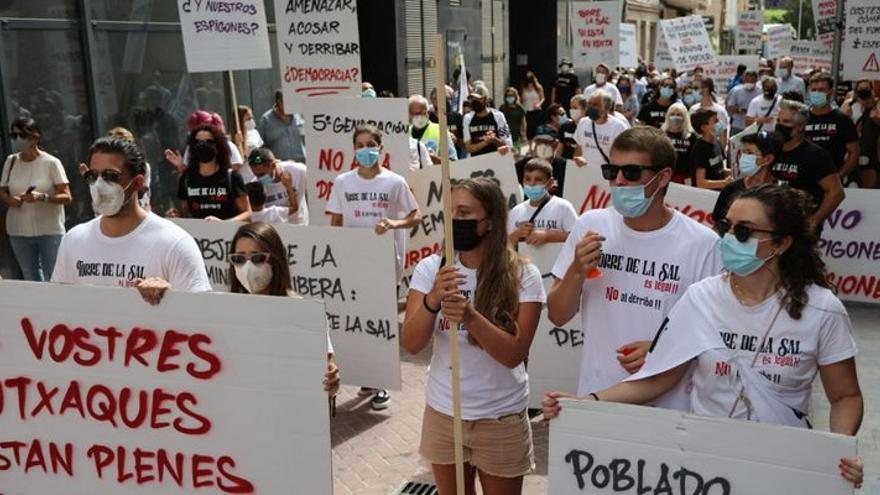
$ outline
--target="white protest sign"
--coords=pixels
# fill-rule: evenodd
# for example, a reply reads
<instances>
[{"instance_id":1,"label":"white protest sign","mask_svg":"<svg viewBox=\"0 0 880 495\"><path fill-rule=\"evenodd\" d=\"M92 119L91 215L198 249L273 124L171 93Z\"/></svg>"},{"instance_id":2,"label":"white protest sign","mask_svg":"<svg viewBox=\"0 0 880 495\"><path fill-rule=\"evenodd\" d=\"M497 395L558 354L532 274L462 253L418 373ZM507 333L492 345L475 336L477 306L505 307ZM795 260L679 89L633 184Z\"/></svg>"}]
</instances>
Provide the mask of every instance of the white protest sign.
<instances>
[{"instance_id":1,"label":"white protest sign","mask_svg":"<svg viewBox=\"0 0 880 495\"><path fill-rule=\"evenodd\" d=\"M293 485L299 493L332 494L330 439L327 396L321 383L326 369L327 337L323 303L289 298L223 294L167 293L158 307L147 305L136 290L2 281L0 285L0 396L0 484L4 493L25 495L66 494L148 494L289 493Z\"/></svg>"},{"instance_id":2,"label":"white protest sign","mask_svg":"<svg viewBox=\"0 0 880 495\"><path fill-rule=\"evenodd\" d=\"M636 28L634 24L624 23L620 23L620 37L619 60L618 65L624 67L634 67L638 65L638 52L636 38Z\"/></svg>"},{"instance_id":3,"label":"white protest sign","mask_svg":"<svg viewBox=\"0 0 880 495\"><path fill-rule=\"evenodd\" d=\"M534 339L530 348L528 366L529 388L529 407L540 408L544 395L551 391L559 391L574 392L578 390L580 365L584 341L580 312L576 313L568 323L562 327L557 327L548 319L546 304L542 311ZM542 275L545 289L548 293L555 280L552 274L552 268L564 243L551 243L536 247L520 242L518 252L537 266Z\"/></svg>"},{"instance_id":4,"label":"white protest sign","mask_svg":"<svg viewBox=\"0 0 880 495\"><path fill-rule=\"evenodd\" d=\"M846 4L846 34L842 42L843 79L850 80L868 79L876 81L880 79L880 7L876 0L849 0Z\"/></svg>"},{"instance_id":5,"label":"white protest sign","mask_svg":"<svg viewBox=\"0 0 880 495\"><path fill-rule=\"evenodd\" d=\"M189 73L217 71L259 69L272 68L264 3L262 0L239 0L234 2L194 0L177 0L187 68Z\"/></svg>"},{"instance_id":6,"label":"white protest sign","mask_svg":"<svg viewBox=\"0 0 880 495\"><path fill-rule=\"evenodd\" d=\"M693 70L698 67L704 68L715 65L715 54L702 18L696 15L659 21L662 30L676 69L681 72Z\"/></svg>"},{"instance_id":7,"label":"white protest sign","mask_svg":"<svg viewBox=\"0 0 880 495\"><path fill-rule=\"evenodd\" d=\"M399 339L397 313L394 237L390 235L377 236L372 230L334 227L309 227L278 223L275 228L287 250L293 290L304 298L323 300L326 305L327 323L344 384L400 390ZM176 223L192 235L201 251L213 288L218 291L229 290L229 264L226 257L234 250L231 241L240 224L231 222L209 222L187 219L175 219Z\"/></svg>"},{"instance_id":8,"label":"white protest sign","mask_svg":"<svg viewBox=\"0 0 880 495\"><path fill-rule=\"evenodd\" d=\"M834 34L834 26L836 19L837 4L836 0L812 0L813 17L816 30L815 37L830 50L833 48ZM880 19L877 19L870 24L876 26ZM870 2L871 4L876 5L876 2ZM852 5L852 1L847 3Z\"/></svg>"},{"instance_id":9,"label":"white protest sign","mask_svg":"<svg viewBox=\"0 0 880 495\"><path fill-rule=\"evenodd\" d=\"M727 93L727 85L729 80L736 75L737 68L740 64L744 65L749 69L757 71L759 66L759 59L758 55L720 55L716 57L717 64L713 67L707 67L704 72L705 76L713 80L716 90L723 94Z\"/></svg>"},{"instance_id":10,"label":"white protest sign","mask_svg":"<svg viewBox=\"0 0 880 495\"><path fill-rule=\"evenodd\" d=\"M764 15L763 11L754 10L750 11L742 11L738 13L735 40L735 50L760 50L762 45L762 39L764 20Z\"/></svg>"},{"instance_id":11,"label":"white protest sign","mask_svg":"<svg viewBox=\"0 0 880 495\"><path fill-rule=\"evenodd\" d=\"M621 19L621 2L617 0L610 1L578 2L573 2L572 7L574 14L571 20L571 29L573 41L573 59L576 66L593 69L601 62L613 68L619 65L618 61L620 40L619 31Z\"/></svg>"},{"instance_id":12,"label":"white protest sign","mask_svg":"<svg viewBox=\"0 0 880 495\"><path fill-rule=\"evenodd\" d=\"M842 478L837 467L841 458L856 457L856 438L839 434L724 418L700 416L665 409L592 401L577 401L565 399L560 416L550 422L549 459L548 463L549 493L556 495L631 493L651 493L720 495L772 493L781 489L793 494L853 495L853 485Z\"/></svg>"},{"instance_id":13,"label":"white protest sign","mask_svg":"<svg viewBox=\"0 0 880 495\"><path fill-rule=\"evenodd\" d=\"M765 53L765 58L777 60L782 57L790 55L792 43L792 36L791 27L788 23L783 25L771 26L767 28L767 53Z\"/></svg>"},{"instance_id":14,"label":"white protest sign","mask_svg":"<svg viewBox=\"0 0 880 495\"><path fill-rule=\"evenodd\" d=\"M830 72L832 63L832 50L822 43L818 41L802 40L793 40L791 48L791 57L793 61L793 73L797 74L801 74L813 69L818 69L825 72Z\"/></svg>"},{"instance_id":15,"label":"white protest sign","mask_svg":"<svg viewBox=\"0 0 880 495\"><path fill-rule=\"evenodd\" d=\"M661 28L656 31L656 38L654 60L654 64L658 70L664 70L674 68L674 62Z\"/></svg>"},{"instance_id":16,"label":"white protest sign","mask_svg":"<svg viewBox=\"0 0 880 495\"><path fill-rule=\"evenodd\" d=\"M410 172L408 181L422 214L422 221L410 230L407 242L407 249L404 259L404 276L401 286L403 290L407 289L412 272L419 261L431 255L442 252L443 230L443 217L441 177L441 169L438 165ZM501 155L496 152L461 160L450 162L450 173L453 180L481 177L490 178L498 183L507 200L509 209L523 200L523 192L517 180L512 153Z\"/></svg>"},{"instance_id":17,"label":"white protest sign","mask_svg":"<svg viewBox=\"0 0 880 495\"><path fill-rule=\"evenodd\" d=\"M279 66L284 96L285 111L290 114L300 111L302 102L309 97L327 95L360 95L362 78L356 0L342 0L327 2L319 2L296 0L275 0L275 7Z\"/></svg>"},{"instance_id":18,"label":"white protest sign","mask_svg":"<svg viewBox=\"0 0 880 495\"><path fill-rule=\"evenodd\" d=\"M310 225L329 225L330 221L325 209L336 176L357 168L352 138L356 126L366 123L377 126L383 133L382 143L384 148L378 164L406 178L409 168L408 106L406 98L366 98L325 97L305 99L300 109L305 117L305 137L307 144L308 197L310 214Z\"/></svg>"}]
</instances>

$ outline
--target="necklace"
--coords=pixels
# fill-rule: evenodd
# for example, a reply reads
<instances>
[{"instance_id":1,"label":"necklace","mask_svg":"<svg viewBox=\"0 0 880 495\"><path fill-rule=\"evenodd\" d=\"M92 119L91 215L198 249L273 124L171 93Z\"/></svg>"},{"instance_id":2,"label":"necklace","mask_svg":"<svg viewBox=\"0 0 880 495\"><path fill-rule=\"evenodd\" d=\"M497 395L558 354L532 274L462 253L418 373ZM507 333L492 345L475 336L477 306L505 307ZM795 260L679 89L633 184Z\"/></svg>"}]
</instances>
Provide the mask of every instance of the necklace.
<instances>
[{"instance_id":1,"label":"necklace","mask_svg":"<svg viewBox=\"0 0 880 495\"><path fill-rule=\"evenodd\" d=\"M773 291L767 296L753 301L743 295L743 291L734 279L733 275L729 273L728 277L732 293L739 303L744 306L753 306L761 303L774 294L779 290L780 285L778 281L775 282Z\"/></svg>"}]
</instances>

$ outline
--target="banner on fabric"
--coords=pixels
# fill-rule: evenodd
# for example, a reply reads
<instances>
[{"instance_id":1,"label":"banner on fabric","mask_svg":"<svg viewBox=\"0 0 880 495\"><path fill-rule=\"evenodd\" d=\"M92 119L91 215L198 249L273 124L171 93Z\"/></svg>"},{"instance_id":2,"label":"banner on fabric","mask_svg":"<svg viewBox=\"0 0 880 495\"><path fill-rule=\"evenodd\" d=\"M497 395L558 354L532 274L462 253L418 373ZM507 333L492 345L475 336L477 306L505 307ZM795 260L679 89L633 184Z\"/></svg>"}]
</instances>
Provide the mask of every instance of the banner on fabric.
<instances>
[{"instance_id":1,"label":"banner on fabric","mask_svg":"<svg viewBox=\"0 0 880 495\"><path fill-rule=\"evenodd\" d=\"M260 0L239 0L234 2L193 0L177 0L188 73L258 69L264 69L272 66L264 2Z\"/></svg>"}]
</instances>

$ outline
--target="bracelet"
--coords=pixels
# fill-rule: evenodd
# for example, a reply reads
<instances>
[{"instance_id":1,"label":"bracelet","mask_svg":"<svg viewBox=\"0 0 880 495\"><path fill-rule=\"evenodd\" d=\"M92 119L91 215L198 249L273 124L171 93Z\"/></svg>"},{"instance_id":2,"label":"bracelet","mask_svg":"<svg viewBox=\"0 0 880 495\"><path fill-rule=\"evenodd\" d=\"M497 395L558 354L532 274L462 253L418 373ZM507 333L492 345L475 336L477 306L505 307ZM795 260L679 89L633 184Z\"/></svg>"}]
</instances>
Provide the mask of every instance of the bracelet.
<instances>
[{"instance_id":1,"label":"bracelet","mask_svg":"<svg viewBox=\"0 0 880 495\"><path fill-rule=\"evenodd\" d=\"M596 393L589 393L588 395L594 399L596 401L601 401Z\"/></svg>"},{"instance_id":2,"label":"bracelet","mask_svg":"<svg viewBox=\"0 0 880 495\"><path fill-rule=\"evenodd\" d=\"M439 313L440 309L441 308L435 309L437 310L430 308L427 302L427 294L423 299L423 305L425 309L429 312L433 314L435 314Z\"/></svg>"}]
</instances>

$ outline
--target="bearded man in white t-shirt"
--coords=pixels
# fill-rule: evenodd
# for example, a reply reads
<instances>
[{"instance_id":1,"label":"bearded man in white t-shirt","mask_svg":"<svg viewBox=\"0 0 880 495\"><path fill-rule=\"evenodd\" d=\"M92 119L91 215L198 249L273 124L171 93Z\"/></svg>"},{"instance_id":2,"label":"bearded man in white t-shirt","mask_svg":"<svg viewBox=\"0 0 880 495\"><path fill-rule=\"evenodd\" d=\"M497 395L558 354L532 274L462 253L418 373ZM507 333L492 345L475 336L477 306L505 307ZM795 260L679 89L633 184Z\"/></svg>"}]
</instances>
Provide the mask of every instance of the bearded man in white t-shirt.
<instances>
[{"instance_id":1,"label":"bearded man in white t-shirt","mask_svg":"<svg viewBox=\"0 0 880 495\"><path fill-rule=\"evenodd\" d=\"M582 396L618 383L640 369L656 332L673 305L691 284L721 272L719 237L713 231L665 204L665 194L672 177L676 157L674 148L662 131L649 126L637 126L625 131L616 138L610 150L610 164L603 166L603 177L610 182L613 208L588 210L576 222L552 270L556 280L548 296L548 317L555 325L563 326L580 311L585 341L580 371L578 394ZM684 407L683 394L672 394L658 404L667 407ZM550 392L545 401L569 395L565 392Z\"/></svg>"},{"instance_id":2,"label":"bearded man in white t-shirt","mask_svg":"<svg viewBox=\"0 0 880 495\"><path fill-rule=\"evenodd\" d=\"M616 137L630 127L625 120L615 117L613 113L613 97L605 91L600 89L593 92L587 103L586 116L578 124L574 134L574 139L578 146L575 150L574 161L579 166L588 165L594 167L598 167L608 162L609 152Z\"/></svg>"},{"instance_id":3,"label":"bearded man in white t-shirt","mask_svg":"<svg viewBox=\"0 0 880 495\"><path fill-rule=\"evenodd\" d=\"M96 218L73 228L62 238L51 282L74 284L125 287L137 287L146 302L156 305L168 289L196 292L211 290L202 256L194 239L180 227L143 209L137 201L145 186L145 167L143 154L135 143L114 137L103 137L94 142L89 151L88 167L84 169L83 178L88 183Z\"/></svg>"}]
</instances>

